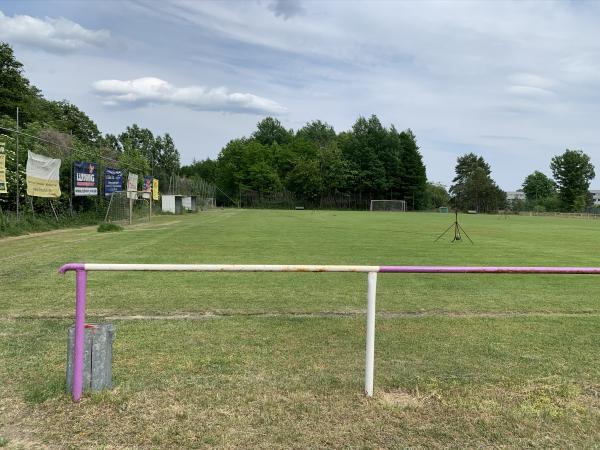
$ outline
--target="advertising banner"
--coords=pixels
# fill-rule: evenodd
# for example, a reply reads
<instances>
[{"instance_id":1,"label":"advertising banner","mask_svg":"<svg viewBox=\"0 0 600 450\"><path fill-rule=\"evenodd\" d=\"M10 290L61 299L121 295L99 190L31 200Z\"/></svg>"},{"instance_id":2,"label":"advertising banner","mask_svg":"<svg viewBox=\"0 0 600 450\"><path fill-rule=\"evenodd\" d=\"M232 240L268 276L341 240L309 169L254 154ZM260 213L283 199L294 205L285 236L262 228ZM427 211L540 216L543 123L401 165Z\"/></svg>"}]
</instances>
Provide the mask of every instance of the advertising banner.
<instances>
[{"instance_id":1,"label":"advertising banner","mask_svg":"<svg viewBox=\"0 0 600 450\"><path fill-rule=\"evenodd\" d=\"M142 190L144 191L143 198L145 198L150 199L151 195L152 183L153 177L149 176L145 176L143 180L143 188Z\"/></svg>"},{"instance_id":2,"label":"advertising banner","mask_svg":"<svg viewBox=\"0 0 600 450\"><path fill-rule=\"evenodd\" d=\"M137 198L137 193L136 193L138 185L138 175L136 174L129 173L128 175L127 186L127 192L128 190L127 197L130 198Z\"/></svg>"},{"instance_id":3,"label":"advertising banner","mask_svg":"<svg viewBox=\"0 0 600 450\"><path fill-rule=\"evenodd\" d=\"M152 193L153 199L153 200L158 201L159 199L159 183L158 179L153 179Z\"/></svg>"},{"instance_id":4,"label":"advertising banner","mask_svg":"<svg viewBox=\"0 0 600 450\"><path fill-rule=\"evenodd\" d=\"M7 193L6 168L5 167L6 159L5 150L5 146L4 142L0 142L0 194Z\"/></svg>"},{"instance_id":5,"label":"advertising banner","mask_svg":"<svg viewBox=\"0 0 600 450\"><path fill-rule=\"evenodd\" d=\"M122 191L123 183L123 174L122 170L114 169L110 168L106 168L104 172L104 195L106 196L110 195L114 192L118 192Z\"/></svg>"},{"instance_id":6,"label":"advertising banner","mask_svg":"<svg viewBox=\"0 0 600 450\"><path fill-rule=\"evenodd\" d=\"M146 192L150 192L151 190L153 177L149 176L145 176L147 177L144 177L143 188L142 190Z\"/></svg>"},{"instance_id":7,"label":"advertising banner","mask_svg":"<svg viewBox=\"0 0 600 450\"><path fill-rule=\"evenodd\" d=\"M61 194L59 182L59 175L61 163L61 159L54 159L28 151L28 157L26 169L27 195L31 196L53 198L58 198Z\"/></svg>"},{"instance_id":8,"label":"advertising banner","mask_svg":"<svg viewBox=\"0 0 600 450\"><path fill-rule=\"evenodd\" d=\"M96 163L82 162L73 162L74 184L74 196L93 196L98 195L98 182L97 165Z\"/></svg>"}]
</instances>

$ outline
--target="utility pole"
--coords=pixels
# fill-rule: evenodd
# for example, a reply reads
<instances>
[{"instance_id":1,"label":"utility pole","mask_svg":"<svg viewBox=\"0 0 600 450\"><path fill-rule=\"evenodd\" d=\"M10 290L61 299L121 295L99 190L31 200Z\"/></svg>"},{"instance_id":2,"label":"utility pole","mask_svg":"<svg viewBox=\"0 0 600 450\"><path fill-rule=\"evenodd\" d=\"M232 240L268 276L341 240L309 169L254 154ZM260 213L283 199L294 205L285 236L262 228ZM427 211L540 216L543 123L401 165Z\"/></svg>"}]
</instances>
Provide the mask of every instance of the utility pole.
<instances>
[{"instance_id":1,"label":"utility pole","mask_svg":"<svg viewBox=\"0 0 600 450\"><path fill-rule=\"evenodd\" d=\"M19 106L16 109L16 208L17 220L19 220L20 208L19 210L20 201L19 196L20 192L19 191Z\"/></svg>"}]
</instances>

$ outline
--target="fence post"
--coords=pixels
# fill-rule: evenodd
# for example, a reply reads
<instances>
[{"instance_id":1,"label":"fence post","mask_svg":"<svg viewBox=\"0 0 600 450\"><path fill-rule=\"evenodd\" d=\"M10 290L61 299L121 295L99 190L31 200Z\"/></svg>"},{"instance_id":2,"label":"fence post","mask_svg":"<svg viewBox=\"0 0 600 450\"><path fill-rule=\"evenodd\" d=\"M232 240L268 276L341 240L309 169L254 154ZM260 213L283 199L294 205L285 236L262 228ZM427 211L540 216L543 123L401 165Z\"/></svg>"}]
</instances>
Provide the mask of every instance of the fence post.
<instances>
[{"instance_id":1,"label":"fence post","mask_svg":"<svg viewBox=\"0 0 600 450\"><path fill-rule=\"evenodd\" d=\"M367 316L366 339L366 352L365 375L365 394L369 397L373 397L374 364L375 323L376 309L376 296L377 272L368 272L368 293Z\"/></svg>"},{"instance_id":2,"label":"fence post","mask_svg":"<svg viewBox=\"0 0 600 450\"><path fill-rule=\"evenodd\" d=\"M76 269L76 300L75 323L75 336L73 360L72 398L74 402L78 402L82 396L83 386L84 341L85 325L86 294L87 274L86 269Z\"/></svg>"}]
</instances>

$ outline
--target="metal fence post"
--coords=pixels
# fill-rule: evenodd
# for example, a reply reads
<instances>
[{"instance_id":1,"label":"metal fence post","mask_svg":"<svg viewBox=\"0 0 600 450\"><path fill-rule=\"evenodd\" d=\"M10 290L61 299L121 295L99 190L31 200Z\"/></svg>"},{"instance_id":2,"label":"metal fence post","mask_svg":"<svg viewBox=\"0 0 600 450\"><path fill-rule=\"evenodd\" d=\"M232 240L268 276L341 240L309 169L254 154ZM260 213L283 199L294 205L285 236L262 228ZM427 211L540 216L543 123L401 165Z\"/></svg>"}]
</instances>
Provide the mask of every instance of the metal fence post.
<instances>
[{"instance_id":1,"label":"metal fence post","mask_svg":"<svg viewBox=\"0 0 600 450\"><path fill-rule=\"evenodd\" d=\"M72 399L77 402L81 399L83 388L83 374L84 352L85 315L86 303L86 295L87 273L85 269L76 269L76 300L75 323L75 336L73 362Z\"/></svg>"},{"instance_id":2,"label":"metal fence post","mask_svg":"<svg viewBox=\"0 0 600 450\"><path fill-rule=\"evenodd\" d=\"M374 354L375 332L376 299L377 272L368 272L368 293L367 316L366 339L366 352L365 375L365 394L369 397L373 397L374 365Z\"/></svg>"}]
</instances>

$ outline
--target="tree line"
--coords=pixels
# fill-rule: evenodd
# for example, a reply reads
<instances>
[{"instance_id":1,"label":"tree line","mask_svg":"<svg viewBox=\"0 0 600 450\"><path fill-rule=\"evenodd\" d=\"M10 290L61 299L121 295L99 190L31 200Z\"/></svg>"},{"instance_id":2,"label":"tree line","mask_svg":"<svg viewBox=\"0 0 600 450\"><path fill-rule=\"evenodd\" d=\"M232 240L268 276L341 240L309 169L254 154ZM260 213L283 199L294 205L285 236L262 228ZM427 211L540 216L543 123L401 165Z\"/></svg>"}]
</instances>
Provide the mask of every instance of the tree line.
<instances>
[{"instance_id":1,"label":"tree line","mask_svg":"<svg viewBox=\"0 0 600 450\"><path fill-rule=\"evenodd\" d=\"M513 206L516 209L524 209L540 211L556 211L581 212L593 206L593 198L589 190L590 182L595 178L595 170L589 156L580 150L567 149L563 154L553 157L549 165L554 178L553 180L540 171L536 171L526 177L522 186L522 190L526 196L526 202L516 201Z\"/></svg>"},{"instance_id":2,"label":"tree line","mask_svg":"<svg viewBox=\"0 0 600 450\"><path fill-rule=\"evenodd\" d=\"M423 209L447 204L447 193L443 187L427 182L425 166L414 133L409 129L399 132L394 126L384 127L376 115L367 118L359 117L353 125L351 130L337 133L331 125L319 120L312 121L296 131L284 127L277 118L267 117L260 121L251 136L231 140L221 151L216 160L207 159L182 167L182 173L189 176L194 174L214 182L231 197L239 199L244 190L271 193L285 190L291 192L297 199L315 204L319 198L333 194L360 195L365 199L389 199L406 200L410 209Z\"/></svg>"},{"instance_id":3,"label":"tree line","mask_svg":"<svg viewBox=\"0 0 600 450\"><path fill-rule=\"evenodd\" d=\"M589 156L579 150L566 149L563 154L553 157L550 166L554 179L550 178L540 171L535 171L526 177L523 182L521 191L525 196L525 200L515 199L507 201L506 193L499 188L491 177L491 168L481 156L471 153L458 157L455 169L456 175L450 190L452 205L461 210L473 210L479 212L487 212L507 208L514 210L555 211L580 212L590 208L593 204L593 199L589 189L590 183L595 175L594 168Z\"/></svg>"}]
</instances>

